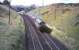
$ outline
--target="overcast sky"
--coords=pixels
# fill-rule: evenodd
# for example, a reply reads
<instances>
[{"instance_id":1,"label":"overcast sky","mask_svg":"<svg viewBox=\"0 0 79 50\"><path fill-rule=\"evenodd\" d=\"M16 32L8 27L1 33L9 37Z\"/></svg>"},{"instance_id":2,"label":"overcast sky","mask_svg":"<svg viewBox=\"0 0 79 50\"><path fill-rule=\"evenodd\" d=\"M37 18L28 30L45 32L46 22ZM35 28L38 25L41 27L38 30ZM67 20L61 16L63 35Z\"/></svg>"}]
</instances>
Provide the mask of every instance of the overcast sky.
<instances>
[{"instance_id":1,"label":"overcast sky","mask_svg":"<svg viewBox=\"0 0 79 50\"><path fill-rule=\"evenodd\" d=\"M11 3L13 5L27 5L28 6L33 4L41 6L42 4L43 6L42 2L43 4L43 1L44 1L44 5L47 5L54 3L79 3L79 0L17 0L12 0ZM4 1L2 0L0 0L0 1Z\"/></svg>"}]
</instances>

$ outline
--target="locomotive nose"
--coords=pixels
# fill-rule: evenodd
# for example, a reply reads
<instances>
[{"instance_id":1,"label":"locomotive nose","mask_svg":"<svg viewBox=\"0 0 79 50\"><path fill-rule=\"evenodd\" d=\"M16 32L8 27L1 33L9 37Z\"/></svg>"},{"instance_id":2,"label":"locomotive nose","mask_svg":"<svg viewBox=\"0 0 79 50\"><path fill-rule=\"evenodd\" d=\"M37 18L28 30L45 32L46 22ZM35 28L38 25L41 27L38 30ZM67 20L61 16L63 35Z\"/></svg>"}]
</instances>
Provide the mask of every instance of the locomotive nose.
<instances>
[{"instance_id":1,"label":"locomotive nose","mask_svg":"<svg viewBox=\"0 0 79 50\"><path fill-rule=\"evenodd\" d=\"M41 32L50 33L52 32L52 26L51 28L48 24L42 23L44 24L41 24L39 29Z\"/></svg>"}]
</instances>

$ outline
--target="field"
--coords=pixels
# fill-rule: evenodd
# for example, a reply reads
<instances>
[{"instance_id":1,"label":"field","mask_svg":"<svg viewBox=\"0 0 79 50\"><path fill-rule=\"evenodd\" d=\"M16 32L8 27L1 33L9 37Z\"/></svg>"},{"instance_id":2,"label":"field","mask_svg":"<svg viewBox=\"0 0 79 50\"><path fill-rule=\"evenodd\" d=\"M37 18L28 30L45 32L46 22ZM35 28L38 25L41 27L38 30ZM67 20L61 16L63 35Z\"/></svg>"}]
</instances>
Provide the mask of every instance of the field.
<instances>
[{"instance_id":1,"label":"field","mask_svg":"<svg viewBox=\"0 0 79 50\"><path fill-rule=\"evenodd\" d=\"M17 14L14 10L10 9L10 24L9 21L9 8L3 5L0 5L0 50L23 50L24 48L24 36L25 34L24 30L25 32L24 28L25 29L23 20L21 16Z\"/></svg>"},{"instance_id":2,"label":"field","mask_svg":"<svg viewBox=\"0 0 79 50\"><path fill-rule=\"evenodd\" d=\"M70 49L68 50L79 50L79 6L68 6L70 5L66 6L62 5L58 6L54 4L55 5L51 5L39 8L40 9L36 9L33 11L32 12L36 14L40 14L38 15L41 16L45 22L49 24L51 27L52 25L53 30L51 34L54 38L55 37L63 43Z\"/></svg>"}]
</instances>

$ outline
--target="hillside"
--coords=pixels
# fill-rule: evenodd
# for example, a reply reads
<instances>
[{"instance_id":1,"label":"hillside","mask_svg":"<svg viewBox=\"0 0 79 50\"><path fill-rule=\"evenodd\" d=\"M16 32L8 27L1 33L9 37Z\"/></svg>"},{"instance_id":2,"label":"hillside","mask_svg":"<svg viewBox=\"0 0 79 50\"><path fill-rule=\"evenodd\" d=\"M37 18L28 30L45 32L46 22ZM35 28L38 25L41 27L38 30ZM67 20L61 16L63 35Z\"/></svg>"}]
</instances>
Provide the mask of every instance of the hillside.
<instances>
[{"instance_id":1,"label":"hillside","mask_svg":"<svg viewBox=\"0 0 79 50\"><path fill-rule=\"evenodd\" d=\"M9 22L9 8L3 5L0 5L0 50L23 50L24 48L24 34L25 36L24 32L25 30L23 29L25 29L23 20L21 16L14 11L15 10L10 9L10 15L11 13L10 18L10 25Z\"/></svg>"},{"instance_id":2,"label":"hillside","mask_svg":"<svg viewBox=\"0 0 79 50\"><path fill-rule=\"evenodd\" d=\"M49 25L53 27L53 30L51 34L52 36L57 38L58 39L63 43L70 49L68 50L79 50L79 35L78 37L79 33L79 18L78 20L79 16L79 5L77 4L65 4L59 3L61 4L54 4L47 6L36 9L30 12L31 13L37 14L37 15L42 17L44 21L48 23Z\"/></svg>"}]
</instances>

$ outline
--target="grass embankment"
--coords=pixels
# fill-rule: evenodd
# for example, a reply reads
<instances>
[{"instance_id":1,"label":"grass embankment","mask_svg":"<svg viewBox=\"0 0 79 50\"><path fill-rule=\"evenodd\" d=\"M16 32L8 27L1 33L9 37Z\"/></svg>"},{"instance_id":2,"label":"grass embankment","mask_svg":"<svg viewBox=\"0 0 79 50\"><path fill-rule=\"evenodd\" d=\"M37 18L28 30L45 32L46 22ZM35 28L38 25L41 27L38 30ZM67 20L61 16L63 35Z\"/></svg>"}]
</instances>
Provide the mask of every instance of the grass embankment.
<instances>
[{"instance_id":1,"label":"grass embankment","mask_svg":"<svg viewBox=\"0 0 79 50\"><path fill-rule=\"evenodd\" d=\"M9 22L9 8L3 5L0 5L0 50L23 50L24 48L24 30L25 32L24 28L25 29L23 20L21 16L17 14L14 10L11 9L10 15L11 13L10 18L10 25Z\"/></svg>"},{"instance_id":2,"label":"grass embankment","mask_svg":"<svg viewBox=\"0 0 79 50\"><path fill-rule=\"evenodd\" d=\"M53 27L53 31L52 31L51 35L55 37L63 43L68 47L69 47L69 50L79 50L79 7L73 7L69 6L63 7L65 6L60 6L56 8L55 6L48 6L46 7L34 10L36 14L38 12L39 13L40 11L41 16L42 16L44 21L48 23L49 25Z\"/></svg>"},{"instance_id":3,"label":"grass embankment","mask_svg":"<svg viewBox=\"0 0 79 50\"><path fill-rule=\"evenodd\" d=\"M51 34L53 36L57 38L61 41L66 44L65 45L70 48L70 50L79 50L79 25L78 24L79 24L78 18L79 18L79 10L78 9L79 9L79 7L59 7L59 8L56 8L55 9L52 7L52 9L50 9L50 12L48 13L48 15L44 15L44 18L43 19L53 27L53 32ZM53 14L50 14L50 12L52 12ZM55 10L57 11L55 12ZM51 11L54 10L54 11ZM56 14L55 14L56 13ZM47 17L46 17L47 16Z\"/></svg>"}]
</instances>

